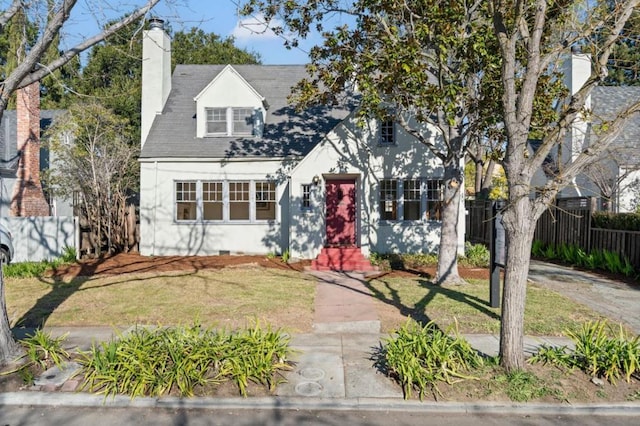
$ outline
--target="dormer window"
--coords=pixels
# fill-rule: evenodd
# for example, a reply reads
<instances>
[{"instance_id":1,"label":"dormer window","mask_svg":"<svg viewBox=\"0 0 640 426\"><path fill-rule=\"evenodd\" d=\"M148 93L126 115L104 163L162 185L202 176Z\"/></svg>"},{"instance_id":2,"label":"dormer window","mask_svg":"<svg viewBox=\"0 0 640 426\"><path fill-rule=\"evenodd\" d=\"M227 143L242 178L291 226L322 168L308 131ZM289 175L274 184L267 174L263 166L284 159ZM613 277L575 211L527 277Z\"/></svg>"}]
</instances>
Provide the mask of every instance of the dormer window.
<instances>
[{"instance_id":1,"label":"dormer window","mask_svg":"<svg viewBox=\"0 0 640 426\"><path fill-rule=\"evenodd\" d=\"M250 136L254 134L254 108L246 107L226 107L224 108L206 108L206 136Z\"/></svg>"}]
</instances>

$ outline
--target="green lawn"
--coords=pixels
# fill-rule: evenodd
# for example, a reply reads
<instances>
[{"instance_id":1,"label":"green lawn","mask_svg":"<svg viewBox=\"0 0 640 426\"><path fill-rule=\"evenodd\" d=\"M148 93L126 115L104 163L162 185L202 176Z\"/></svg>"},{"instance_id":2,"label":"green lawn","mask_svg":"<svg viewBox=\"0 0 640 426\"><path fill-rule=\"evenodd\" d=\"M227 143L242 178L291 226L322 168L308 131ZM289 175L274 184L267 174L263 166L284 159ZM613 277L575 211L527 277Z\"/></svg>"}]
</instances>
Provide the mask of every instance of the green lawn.
<instances>
[{"instance_id":1,"label":"green lawn","mask_svg":"<svg viewBox=\"0 0 640 426\"><path fill-rule=\"evenodd\" d=\"M152 273L75 279L63 282L52 278L5 278L8 314L11 324L19 326L127 326L135 324L188 325L196 321L208 326L238 328L256 319L295 332L310 332L312 328L315 288L315 278L298 272L256 267L239 267L195 272ZM374 294L383 332L390 332L405 323L408 316L424 323L432 319L443 329L457 322L462 333L498 333L500 310L490 308L488 301L488 281L471 279L469 285L438 287L421 278L398 278L382 277L370 281L368 285ZM552 291L529 285L525 318L525 333L532 335L561 335L566 328L573 328L586 321L601 318L598 314Z\"/></svg>"},{"instance_id":2,"label":"green lawn","mask_svg":"<svg viewBox=\"0 0 640 426\"><path fill-rule=\"evenodd\" d=\"M94 278L78 278L65 282L49 278L5 279L8 315L12 325L34 326L44 324L48 326L126 326L134 324L156 324L167 325L190 324L197 320L204 325L236 327L245 325L255 319L267 321L275 327L285 326L292 331L307 331L311 329L315 283L315 278L299 273L273 269L253 268L229 268L221 270L203 270L198 272L126 275Z\"/></svg>"},{"instance_id":3,"label":"green lawn","mask_svg":"<svg viewBox=\"0 0 640 426\"><path fill-rule=\"evenodd\" d=\"M461 333L499 333L500 308L489 308L489 284L487 280L470 280L468 285L443 287L432 285L429 281L419 278L387 278L383 277L369 282L380 307L382 324L385 331L390 331L401 325L408 316L424 323L433 319L442 329L457 322ZM552 291L529 284L527 291L527 301L525 311L525 334L536 335L562 335L565 329L573 328L586 321L601 318L599 314Z\"/></svg>"}]
</instances>

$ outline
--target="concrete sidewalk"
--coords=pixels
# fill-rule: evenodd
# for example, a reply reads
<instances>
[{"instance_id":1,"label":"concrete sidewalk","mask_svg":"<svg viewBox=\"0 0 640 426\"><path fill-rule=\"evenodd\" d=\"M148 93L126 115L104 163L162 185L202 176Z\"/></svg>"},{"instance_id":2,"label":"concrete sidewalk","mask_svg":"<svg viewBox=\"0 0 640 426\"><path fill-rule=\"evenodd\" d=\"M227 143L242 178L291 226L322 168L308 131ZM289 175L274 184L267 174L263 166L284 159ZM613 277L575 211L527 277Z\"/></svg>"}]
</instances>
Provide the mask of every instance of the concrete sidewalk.
<instances>
[{"instance_id":1,"label":"concrete sidewalk","mask_svg":"<svg viewBox=\"0 0 640 426\"><path fill-rule=\"evenodd\" d=\"M318 280L313 333L292 335L292 347L298 351L294 358L296 368L284 374L287 382L278 386L276 398L233 398L229 399L199 398L185 400L174 398L143 398L132 401L127 397L114 399L82 393L71 392L75 387L64 378L55 378L57 385L43 386L40 392L29 391L0 395L0 404L101 406L105 405L126 406L150 406L170 408L174 404L184 408L186 404L195 408L250 408L275 406L296 409L332 408L339 409L390 409L462 412L502 412L582 414L587 413L640 415L640 402L626 403L612 406L545 404L520 404L477 402L472 404L452 403L419 403L404 400L401 388L376 368L376 358L387 336L380 333L380 325L371 298L361 275L330 272L314 273ZM102 327L67 328L46 327L55 337L67 333L66 347L86 350L95 342L106 341L115 337L114 329ZM498 355L499 337L495 335L464 335L476 350L488 356ZM524 349L527 354L534 353L541 344L571 346L572 342L567 338L536 337L526 336ZM534 279L550 286L558 273L570 280L573 272L534 264L536 271ZM53 388L69 391L42 392ZM622 295L616 292L616 297L631 297L628 293ZM581 274L580 279L591 282ZM638 291L629 287L626 292Z\"/></svg>"}]
</instances>

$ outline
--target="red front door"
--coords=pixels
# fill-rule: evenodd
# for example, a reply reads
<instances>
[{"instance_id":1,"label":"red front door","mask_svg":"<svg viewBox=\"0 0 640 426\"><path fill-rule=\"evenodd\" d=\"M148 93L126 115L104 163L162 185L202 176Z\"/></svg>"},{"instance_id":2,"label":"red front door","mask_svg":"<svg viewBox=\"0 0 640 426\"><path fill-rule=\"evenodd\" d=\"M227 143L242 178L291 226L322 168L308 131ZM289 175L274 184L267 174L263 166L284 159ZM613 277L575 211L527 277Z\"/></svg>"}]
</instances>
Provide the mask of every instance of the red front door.
<instances>
[{"instance_id":1,"label":"red front door","mask_svg":"<svg viewBox=\"0 0 640 426\"><path fill-rule=\"evenodd\" d=\"M356 241L355 234L356 201L355 180L328 180L326 183L326 220L327 246L354 246Z\"/></svg>"}]
</instances>

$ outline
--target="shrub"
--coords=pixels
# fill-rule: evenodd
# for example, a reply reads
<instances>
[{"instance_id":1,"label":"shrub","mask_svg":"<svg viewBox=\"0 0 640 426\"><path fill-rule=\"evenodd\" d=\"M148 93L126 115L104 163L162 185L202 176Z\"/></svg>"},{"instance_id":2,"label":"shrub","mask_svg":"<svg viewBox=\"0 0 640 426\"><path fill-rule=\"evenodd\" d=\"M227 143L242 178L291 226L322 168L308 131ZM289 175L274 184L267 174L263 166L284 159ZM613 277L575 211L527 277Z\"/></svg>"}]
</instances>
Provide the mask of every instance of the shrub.
<instances>
[{"instance_id":1,"label":"shrub","mask_svg":"<svg viewBox=\"0 0 640 426\"><path fill-rule=\"evenodd\" d=\"M270 327L263 329L257 323L251 328L233 333L204 329L199 326L161 328L155 329L141 328L121 336L118 340L101 343L82 355L81 362L85 379L82 388L108 395L127 394L131 396L160 396L175 390L182 396L192 396L198 387L210 384L216 385L228 380L235 381L242 395L246 396L247 384L251 381L265 385L271 390L279 383L275 375L278 371L288 369L287 357L291 352L289 345L290 337L279 330L272 331Z\"/></svg>"},{"instance_id":2,"label":"shrub","mask_svg":"<svg viewBox=\"0 0 640 426\"><path fill-rule=\"evenodd\" d=\"M386 339L383 350L385 366L391 375L397 378L403 389L405 398L409 398L413 389L418 390L421 400L427 390L439 393L436 383L440 381L451 384L454 378L459 379L473 379L466 372L481 365L483 360L464 338L459 335L457 329L449 329L446 333L439 330L433 321L422 327L415 322L410 321L396 331L395 337ZM454 337L448 335L452 330Z\"/></svg>"},{"instance_id":3,"label":"shrub","mask_svg":"<svg viewBox=\"0 0 640 426\"><path fill-rule=\"evenodd\" d=\"M47 270L56 268L64 264L74 263L77 260L75 248L69 247L65 247L62 256L53 260L45 260L38 262L33 262L29 261L25 262L13 263L4 266L3 272L5 277L20 278L35 278L43 276Z\"/></svg>"},{"instance_id":4,"label":"shrub","mask_svg":"<svg viewBox=\"0 0 640 426\"><path fill-rule=\"evenodd\" d=\"M465 242L465 257L461 259L461 263L466 264L473 267L488 267L490 260L490 253L487 247L482 244L472 244L469 242Z\"/></svg>"},{"instance_id":5,"label":"shrub","mask_svg":"<svg viewBox=\"0 0 640 426\"><path fill-rule=\"evenodd\" d=\"M598 228L622 230L633 231L640 231L640 214L636 213L605 213L599 212L592 215L592 227Z\"/></svg>"},{"instance_id":6,"label":"shrub","mask_svg":"<svg viewBox=\"0 0 640 426\"><path fill-rule=\"evenodd\" d=\"M541 347L536 355L530 358L530 362L552 363L567 368L578 368L592 376L603 377L613 384L623 376L628 383L631 377L640 373L640 336L630 337L622 326L615 331L607 325L606 320L591 322L587 322L577 331L566 330L567 336L571 338L575 344L575 350L569 351L566 347L556 348L545 346Z\"/></svg>"}]
</instances>

